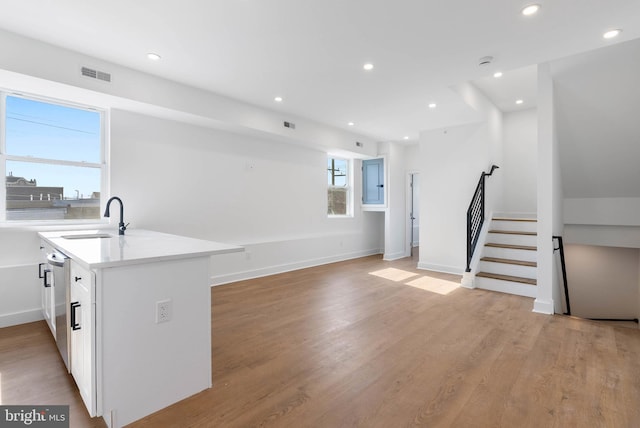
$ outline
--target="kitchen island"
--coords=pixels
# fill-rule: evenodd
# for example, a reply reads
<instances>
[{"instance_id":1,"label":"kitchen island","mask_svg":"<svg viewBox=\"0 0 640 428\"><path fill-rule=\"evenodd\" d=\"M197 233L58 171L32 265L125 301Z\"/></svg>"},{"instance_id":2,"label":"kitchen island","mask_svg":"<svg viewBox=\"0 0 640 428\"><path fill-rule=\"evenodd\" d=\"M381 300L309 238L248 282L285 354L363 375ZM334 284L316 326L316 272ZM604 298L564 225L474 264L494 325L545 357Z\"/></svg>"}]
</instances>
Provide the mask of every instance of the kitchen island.
<instances>
[{"instance_id":1,"label":"kitchen island","mask_svg":"<svg viewBox=\"0 0 640 428\"><path fill-rule=\"evenodd\" d=\"M120 427L203 390L211 387L211 329L210 264L214 255L243 251L242 247L144 230L127 230L126 235L120 237L117 230L39 232L44 245L51 247L70 258L69 313L69 367L91 416L102 416L109 427Z\"/></svg>"}]
</instances>

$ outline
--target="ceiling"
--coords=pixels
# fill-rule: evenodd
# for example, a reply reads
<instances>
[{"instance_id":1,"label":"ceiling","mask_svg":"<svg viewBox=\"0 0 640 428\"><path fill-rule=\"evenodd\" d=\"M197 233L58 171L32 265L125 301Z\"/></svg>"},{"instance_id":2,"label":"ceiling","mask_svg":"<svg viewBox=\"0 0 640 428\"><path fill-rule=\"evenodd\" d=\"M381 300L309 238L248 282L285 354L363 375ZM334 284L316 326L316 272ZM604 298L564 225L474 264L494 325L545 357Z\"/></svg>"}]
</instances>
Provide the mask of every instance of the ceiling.
<instances>
[{"instance_id":1,"label":"ceiling","mask_svg":"<svg viewBox=\"0 0 640 428\"><path fill-rule=\"evenodd\" d=\"M480 90L503 112L511 112L533 108L537 106L537 65L531 65L519 69L504 71L500 77L489 76L481 78L472 82ZM521 104L516 102L521 100Z\"/></svg>"},{"instance_id":2,"label":"ceiling","mask_svg":"<svg viewBox=\"0 0 640 428\"><path fill-rule=\"evenodd\" d=\"M180 2L164 0L112 0L105 2L85 0L25 0L3 1L0 28L75 51L267 108L301 116L385 141L417 142L419 131L447 126L463 121L469 109L450 87L472 80L505 111L512 109L515 97L526 100L519 108L531 107L532 65L640 37L640 0L538 0L542 7L537 16L525 17L520 12L527 0L452 0L442 1L410 0L226 0L193 0ZM614 40L604 40L601 33L611 28L623 28L623 34ZM479 57L494 56L493 64L479 67ZM163 58L151 62L145 55L153 51ZM501 80L491 77L496 70L505 72ZM370 72L362 69L367 61L375 66ZM429 108L428 103L437 103L437 108ZM284 101L274 102L276 95Z\"/></svg>"}]
</instances>

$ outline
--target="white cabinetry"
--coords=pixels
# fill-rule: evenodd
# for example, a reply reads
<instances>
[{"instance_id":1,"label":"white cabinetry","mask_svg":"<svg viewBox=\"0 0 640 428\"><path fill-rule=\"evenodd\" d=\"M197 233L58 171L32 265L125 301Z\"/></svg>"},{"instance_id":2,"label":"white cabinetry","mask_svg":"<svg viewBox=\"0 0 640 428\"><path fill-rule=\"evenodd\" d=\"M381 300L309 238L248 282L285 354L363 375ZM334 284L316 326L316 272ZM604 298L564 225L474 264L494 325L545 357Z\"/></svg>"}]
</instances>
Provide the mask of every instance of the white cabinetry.
<instances>
[{"instance_id":1,"label":"white cabinetry","mask_svg":"<svg viewBox=\"0 0 640 428\"><path fill-rule=\"evenodd\" d=\"M41 238L69 258L69 295L68 311L70 368L90 416L102 416L109 427L121 427L201 391L211 387L211 344L210 255L243 251L241 247L149 231L134 230L121 237L106 231L40 232Z\"/></svg>"},{"instance_id":2,"label":"white cabinetry","mask_svg":"<svg viewBox=\"0 0 640 428\"><path fill-rule=\"evenodd\" d=\"M79 389L80 394L91 416L96 416L95 365L95 275L72 260L70 279L70 299L69 318L71 327L70 334L70 362L71 372Z\"/></svg>"},{"instance_id":3,"label":"white cabinetry","mask_svg":"<svg viewBox=\"0 0 640 428\"><path fill-rule=\"evenodd\" d=\"M54 281L52 268L47 261L47 254L52 252L52 248L50 245L42 243L40 247L41 253L41 262L39 265L39 276L41 283L41 305L43 316L49 327L54 337L56 337L55 308L53 281Z\"/></svg>"}]
</instances>

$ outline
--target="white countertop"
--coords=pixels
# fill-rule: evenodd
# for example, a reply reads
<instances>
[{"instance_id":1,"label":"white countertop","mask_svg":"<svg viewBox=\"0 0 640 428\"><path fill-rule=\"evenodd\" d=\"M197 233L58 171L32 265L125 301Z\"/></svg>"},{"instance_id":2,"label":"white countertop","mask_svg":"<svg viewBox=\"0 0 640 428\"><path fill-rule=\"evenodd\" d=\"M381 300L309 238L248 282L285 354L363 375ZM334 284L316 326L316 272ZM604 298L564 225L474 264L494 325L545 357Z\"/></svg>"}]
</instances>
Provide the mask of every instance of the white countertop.
<instances>
[{"instance_id":1,"label":"white countertop","mask_svg":"<svg viewBox=\"0 0 640 428\"><path fill-rule=\"evenodd\" d=\"M202 256L231 253L244 251L244 247L145 230L133 229L127 230L124 236L119 236L117 230L110 229L43 232L39 232L39 236L71 258L90 268L100 268L154 262L164 260L188 258ZM61 236L78 235L90 235L92 234L107 234L111 236L107 238L69 239Z\"/></svg>"}]
</instances>

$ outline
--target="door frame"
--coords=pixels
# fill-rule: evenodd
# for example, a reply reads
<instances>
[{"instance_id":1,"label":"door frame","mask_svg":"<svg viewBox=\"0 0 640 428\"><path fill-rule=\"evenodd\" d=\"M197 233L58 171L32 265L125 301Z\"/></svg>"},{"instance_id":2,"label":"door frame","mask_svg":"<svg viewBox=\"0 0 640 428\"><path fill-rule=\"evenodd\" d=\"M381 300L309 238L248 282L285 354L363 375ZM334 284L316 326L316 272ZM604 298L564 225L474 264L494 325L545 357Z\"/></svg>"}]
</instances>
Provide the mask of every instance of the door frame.
<instances>
[{"instance_id":1,"label":"door frame","mask_svg":"<svg viewBox=\"0 0 640 428\"><path fill-rule=\"evenodd\" d=\"M415 175L420 175L420 171L414 170L409 170L406 174L405 184L406 194L405 224L406 234L406 240L405 257L410 257L412 254L413 227L411 219L412 212L413 196L412 180ZM420 201L419 196L418 198L418 204Z\"/></svg>"}]
</instances>

